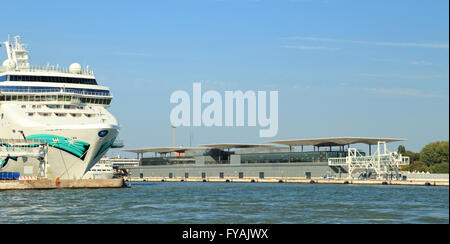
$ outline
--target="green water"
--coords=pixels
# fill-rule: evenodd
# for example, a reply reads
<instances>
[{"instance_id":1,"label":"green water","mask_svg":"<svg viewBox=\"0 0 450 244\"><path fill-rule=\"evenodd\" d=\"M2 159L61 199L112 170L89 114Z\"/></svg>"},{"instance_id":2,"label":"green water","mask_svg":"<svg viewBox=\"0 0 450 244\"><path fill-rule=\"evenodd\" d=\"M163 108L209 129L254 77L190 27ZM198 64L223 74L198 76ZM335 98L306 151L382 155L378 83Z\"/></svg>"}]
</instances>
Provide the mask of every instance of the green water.
<instances>
[{"instance_id":1,"label":"green water","mask_svg":"<svg viewBox=\"0 0 450 244\"><path fill-rule=\"evenodd\" d=\"M137 223L146 223L163 224L167 223L194 224L212 223L217 224L259 224L348 223L449 223L449 187L403 186L382 186L298 184L257 183L161 182L133 184L132 188L110 189L70 189L48 190L10 191L0 192L0 223L116 223L120 224Z\"/></svg>"}]
</instances>

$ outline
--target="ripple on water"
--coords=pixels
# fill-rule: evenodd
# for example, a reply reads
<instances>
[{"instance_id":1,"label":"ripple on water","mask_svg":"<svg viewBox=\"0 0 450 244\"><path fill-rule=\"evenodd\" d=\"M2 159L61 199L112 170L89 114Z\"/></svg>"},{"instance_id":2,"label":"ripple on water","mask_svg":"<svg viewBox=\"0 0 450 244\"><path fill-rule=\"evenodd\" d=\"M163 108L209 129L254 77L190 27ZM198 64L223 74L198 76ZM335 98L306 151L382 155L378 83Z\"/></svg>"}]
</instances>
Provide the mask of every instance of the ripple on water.
<instances>
[{"instance_id":1,"label":"ripple on water","mask_svg":"<svg viewBox=\"0 0 450 244\"><path fill-rule=\"evenodd\" d=\"M66 189L39 191L0 191L0 223L175 223L206 223L229 224L240 223L244 224L311 223L449 223L448 187L375 186L302 184L206 183L181 182L173 183L153 183L133 184L133 188L115 189Z\"/></svg>"}]
</instances>

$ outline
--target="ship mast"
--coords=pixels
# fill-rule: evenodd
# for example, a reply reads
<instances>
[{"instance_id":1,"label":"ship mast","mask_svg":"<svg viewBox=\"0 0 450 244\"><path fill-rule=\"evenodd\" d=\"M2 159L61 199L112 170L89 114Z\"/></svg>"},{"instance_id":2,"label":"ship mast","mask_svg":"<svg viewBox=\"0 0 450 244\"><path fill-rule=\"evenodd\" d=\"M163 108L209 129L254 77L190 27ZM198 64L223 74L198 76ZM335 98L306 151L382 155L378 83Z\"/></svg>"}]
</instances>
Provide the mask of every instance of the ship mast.
<instances>
[{"instance_id":1,"label":"ship mast","mask_svg":"<svg viewBox=\"0 0 450 244\"><path fill-rule=\"evenodd\" d=\"M9 66L15 67L16 69L25 68L30 68L30 66L28 52L25 47L23 43L20 42L20 36L15 36L14 38L14 42L15 43L11 44L8 36L8 41L4 42L6 49L9 62Z\"/></svg>"}]
</instances>

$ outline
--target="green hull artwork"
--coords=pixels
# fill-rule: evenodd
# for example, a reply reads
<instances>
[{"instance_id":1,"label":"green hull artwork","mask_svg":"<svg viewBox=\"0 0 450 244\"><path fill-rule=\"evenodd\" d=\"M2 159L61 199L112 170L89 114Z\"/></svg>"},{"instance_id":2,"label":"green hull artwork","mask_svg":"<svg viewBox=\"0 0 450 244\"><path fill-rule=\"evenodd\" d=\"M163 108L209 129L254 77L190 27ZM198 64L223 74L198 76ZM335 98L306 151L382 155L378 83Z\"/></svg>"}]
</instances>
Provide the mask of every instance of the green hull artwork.
<instances>
[{"instance_id":1,"label":"green hull artwork","mask_svg":"<svg viewBox=\"0 0 450 244\"><path fill-rule=\"evenodd\" d=\"M82 160L84 160L88 150L90 146L89 143L88 143L81 141L75 141L75 140L59 136L46 134L37 134L35 135L31 135L26 137L26 139L30 139L43 140L51 147L54 147L69 153L81 159Z\"/></svg>"}]
</instances>

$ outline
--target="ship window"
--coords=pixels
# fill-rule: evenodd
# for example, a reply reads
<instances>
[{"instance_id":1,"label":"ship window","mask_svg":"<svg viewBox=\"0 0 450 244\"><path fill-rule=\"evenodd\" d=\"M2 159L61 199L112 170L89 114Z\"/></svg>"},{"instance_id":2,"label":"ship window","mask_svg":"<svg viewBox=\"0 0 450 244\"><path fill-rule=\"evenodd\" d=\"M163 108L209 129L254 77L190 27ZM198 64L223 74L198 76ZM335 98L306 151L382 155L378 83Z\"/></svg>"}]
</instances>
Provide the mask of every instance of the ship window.
<instances>
[{"instance_id":1,"label":"ship window","mask_svg":"<svg viewBox=\"0 0 450 244\"><path fill-rule=\"evenodd\" d=\"M87 84L97 85L96 79L80 78L67 77L47 76L24 76L14 75L10 75L8 76L0 76L0 81L8 81L6 80L15 81L22 81L43 82L51 82L66 83Z\"/></svg>"},{"instance_id":2,"label":"ship window","mask_svg":"<svg viewBox=\"0 0 450 244\"><path fill-rule=\"evenodd\" d=\"M64 88L64 89L57 87L46 87L24 86L0 86L0 90L3 92L24 92L37 93L58 92L63 92L79 94L84 95L108 96L112 96L108 90L96 89L71 88Z\"/></svg>"},{"instance_id":3,"label":"ship window","mask_svg":"<svg viewBox=\"0 0 450 244\"><path fill-rule=\"evenodd\" d=\"M45 105L49 108L54 109L59 108L59 105Z\"/></svg>"},{"instance_id":4,"label":"ship window","mask_svg":"<svg viewBox=\"0 0 450 244\"><path fill-rule=\"evenodd\" d=\"M33 113L28 113L28 116L33 116L35 114Z\"/></svg>"}]
</instances>

